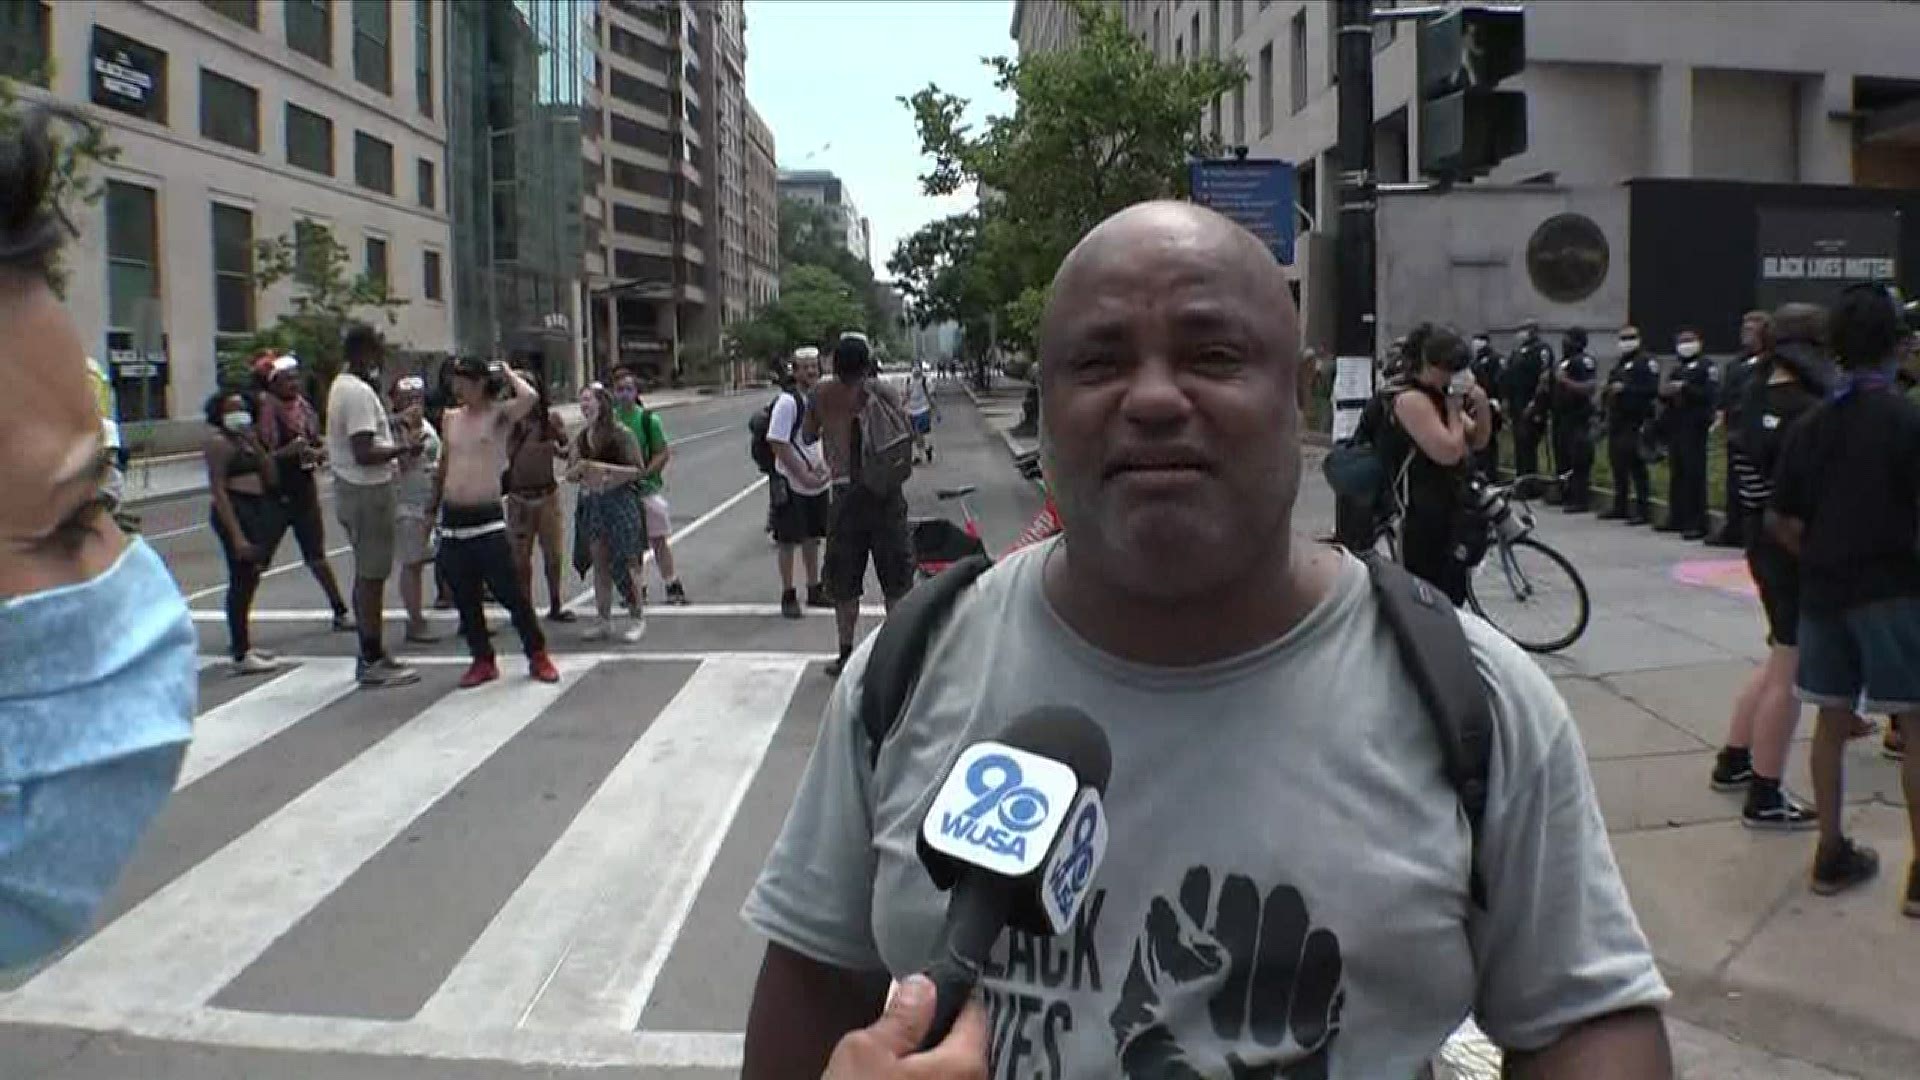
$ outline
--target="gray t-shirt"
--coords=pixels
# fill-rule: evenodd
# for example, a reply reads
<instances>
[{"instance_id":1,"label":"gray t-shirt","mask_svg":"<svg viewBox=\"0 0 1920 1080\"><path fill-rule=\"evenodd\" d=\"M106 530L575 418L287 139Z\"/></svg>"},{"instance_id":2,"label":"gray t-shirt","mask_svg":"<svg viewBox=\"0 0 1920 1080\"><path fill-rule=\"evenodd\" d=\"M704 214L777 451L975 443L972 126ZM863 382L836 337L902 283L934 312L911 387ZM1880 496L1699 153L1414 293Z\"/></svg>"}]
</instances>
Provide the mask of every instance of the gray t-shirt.
<instances>
[{"instance_id":1,"label":"gray t-shirt","mask_svg":"<svg viewBox=\"0 0 1920 1080\"><path fill-rule=\"evenodd\" d=\"M1463 618L1497 719L1482 855L1491 911L1479 913L1468 898L1469 831L1420 703L1358 560L1349 559L1329 597L1282 639L1238 659L1172 670L1124 662L1094 648L1056 616L1040 587L1051 542L1011 557L966 592L937 640L900 726L870 770L865 736L853 719L865 649L841 677L792 812L743 911L747 922L776 942L835 967L906 975L929 963L946 907L916 858L915 834L947 765L966 747L1040 704L1076 705L1102 725L1112 745L1111 844L1072 932L1050 940L1003 933L987 977L994 1077L1097 1079L1174 1076L1387 1078L1412 1076L1469 1012L1498 1044L1539 1049L1576 1022L1668 997L1616 870L1573 720L1549 680L1517 649L1476 618Z\"/></svg>"}]
</instances>

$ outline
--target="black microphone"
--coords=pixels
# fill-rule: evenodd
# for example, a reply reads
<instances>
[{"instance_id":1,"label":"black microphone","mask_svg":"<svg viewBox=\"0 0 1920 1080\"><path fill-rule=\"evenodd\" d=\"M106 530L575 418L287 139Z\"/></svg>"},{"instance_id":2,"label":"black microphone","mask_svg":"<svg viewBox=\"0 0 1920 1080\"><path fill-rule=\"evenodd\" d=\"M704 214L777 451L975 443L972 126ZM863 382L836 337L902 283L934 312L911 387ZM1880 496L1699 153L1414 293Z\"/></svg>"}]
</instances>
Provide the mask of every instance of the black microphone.
<instances>
[{"instance_id":1,"label":"black microphone","mask_svg":"<svg viewBox=\"0 0 1920 1080\"><path fill-rule=\"evenodd\" d=\"M1106 848L1107 826L1102 800L1111 770L1111 750L1103 731L1081 711L1063 707L1046 707L1023 714L995 739L972 744L955 760L928 811L918 838L918 853L936 887L952 893L937 957L925 972L937 989L935 1019L921 1048L930 1049L945 1038L978 982L995 940L1006 927L1044 937L1063 932L1072 924Z\"/></svg>"}]
</instances>

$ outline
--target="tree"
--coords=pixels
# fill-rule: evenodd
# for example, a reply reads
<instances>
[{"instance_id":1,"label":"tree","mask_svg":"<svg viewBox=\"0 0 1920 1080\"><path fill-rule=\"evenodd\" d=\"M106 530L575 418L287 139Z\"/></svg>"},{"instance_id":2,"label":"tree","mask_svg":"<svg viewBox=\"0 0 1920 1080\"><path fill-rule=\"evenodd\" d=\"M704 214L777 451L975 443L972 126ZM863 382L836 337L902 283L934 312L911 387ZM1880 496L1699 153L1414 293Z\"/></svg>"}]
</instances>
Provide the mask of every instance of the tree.
<instances>
[{"instance_id":1,"label":"tree","mask_svg":"<svg viewBox=\"0 0 1920 1080\"><path fill-rule=\"evenodd\" d=\"M827 346L842 332L868 326L869 312L858 289L835 272L822 266L800 264L783 267L780 298L727 330L741 357L770 365L783 359L794 349L804 345Z\"/></svg>"},{"instance_id":2,"label":"tree","mask_svg":"<svg viewBox=\"0 0 1920 1080\"><path fill-rule=\"evenodd\" d=\"M52 116L59 122L55 129L56 162L48 201L70 220L76 207L93 205L103 197L106 183L97 176L99 167L119 159L120 151L108 141L104 128L76 109L51 105ZM48 106L20 94L20 87L12 80L0 76L0 137L12 135L31 109ZM49 280L57 295L64 297L67 278L64 266L57 257L49 269ZM51 86L52 70L50 62L43 77L35 80Z\"/></svg>"},{"instance_id":3,"label":"tree","mask_svg":"<svg viewBox=\"0 0 1920 1080\"><path fill-rule=\"evenodd\" d=\"M389 325L397 322L397 312L407 301L391 295L387 282L363 273L353 274L351 254L324 225L302 219L285 235L255 242L253 284L258 294L286 281L292 285L291 309L272 326L261 329L238 350L223 357L223 376L232 386L245 384L247 359L264 349L297 354L310 376L315 393L329 385L342 366L341 340L349 323L362 319L362 312L384 317Z\"/></svg>"},{"instance_id":4,"label":"tree","mask_svg":"<svg viewBox=\"0 0 1920 1080\"><path fill-rule=\"evenodd\" d=\"M910 289L923 321L956 320L964 327L991 321L1001 342L1029 345L1052 275L1073 244L1099 221L1134 202L1186 195L1188 161L1217 154L1221 148L1198 121L1206 107L1247 79L1240 61L1205 59L1167 65L1127 29L1119 11L1093 0L1073 0L1081 30L1076 45L1017 59L989 58L999 87L1015 95L1012 115L990 117L978 131L964 119L968 101L930 85L907 99L931 166L921 177L923 192L936 197L976 190L982 203L973 213L930 223L901 244L887 266Z\"/></svg>"},{"instance_id":5,"label":"tree","mask_svg":"<svg viewBox=\"0 0 1920 1080\"><path fill-rule=\"evenodd\" d=\"M845 329L860 329L868 333L878 351L885 354L899 348L897 329L892 323L885 291L887 286L877 281L870 265L839 242L832 216L826 207L794 199L783 199L779 205L780 251L784 293L786 276L795 267L803 266L826 270L838 277L853 290L863 310L863 317L845 325Z\"/></svg>"}]
</instances>

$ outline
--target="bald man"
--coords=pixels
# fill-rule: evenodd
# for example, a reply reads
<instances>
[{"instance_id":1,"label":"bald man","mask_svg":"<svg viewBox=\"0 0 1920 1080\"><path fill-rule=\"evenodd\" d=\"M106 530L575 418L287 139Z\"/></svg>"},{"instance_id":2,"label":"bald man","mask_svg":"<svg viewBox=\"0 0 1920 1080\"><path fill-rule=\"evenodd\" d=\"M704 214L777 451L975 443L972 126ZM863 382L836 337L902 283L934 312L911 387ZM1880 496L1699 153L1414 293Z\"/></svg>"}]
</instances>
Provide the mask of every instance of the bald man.
<instances>
[{"instance_id":1,"label":"bald man","mask_svg":"<svg viewBox=\"0 0 1920 1080\"><path fill-rule=\"evenodd\" d=\"M839 1055L837 1076L1041 1076L1082 1080L1204 1075L1371 1078L1414 1075L1468 1012L1511 1053L1512 1076L1583 1080L1671 1075L1659 1004L1668 996L1618 879L1572 720L1548 679L1512 645L1475 619L1464 628L1496 718L1492 783L1479 852L1487 906L1469 898L1469 834L1434 740L1417 727L1423 708L1359 561L1291 533L1300 476L1297 317L1280 270L1262 245L1222 217L1185 203L1148 203L1118 213L1088 234L1059 269L1040 333L1044 452L1065 535L1010 556L964 593L935 637L911 700L875 760L856 714L869 651L857 651L836 688L798 798L743 913L770 940L747 1031L744 1074L750 1078L818 1076L843 1035L863 1051ZM1114 842L1070 932L1052 941L1006 932L982 975L992 1039L970 1070L952 1067L953 1054L874 1056L867 1026L880 1012L889 979L923 969L937 955L947 906L915 854L927 802L958 754L1032 708L1079 707L1105 728L1114 760L1107 805Z\"/></svg>"}]
</instances>

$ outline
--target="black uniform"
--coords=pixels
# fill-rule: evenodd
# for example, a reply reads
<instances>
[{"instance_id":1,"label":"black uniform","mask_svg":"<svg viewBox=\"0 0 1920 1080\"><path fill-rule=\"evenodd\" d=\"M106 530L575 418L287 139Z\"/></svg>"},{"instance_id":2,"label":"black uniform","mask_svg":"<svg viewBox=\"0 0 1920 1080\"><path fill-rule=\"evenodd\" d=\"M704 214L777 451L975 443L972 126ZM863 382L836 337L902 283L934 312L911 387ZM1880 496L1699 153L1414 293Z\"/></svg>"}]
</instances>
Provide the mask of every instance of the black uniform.
<instances>
[{"instance_id":1,"label":"black uniform","mask_svg":"<svg viewBox=\"0 0 1920 1080\"><path fill-rule=\"evenodd\" d=\"M1672 377L1680 392L1669 399L1668 416L1671 462L1669 497L1669 515L1664 531L1679 531L1689 539L1703 539L1708 533L1707 472L1708 438L1719 396L1720 371L1709 357L1699 355L1690 360L1681 359Z\"/></svg>"},{"instance_id":2,"label":"black uniform","mask_svg":"<svg viewBox=\"0 0 1920 1080\"><path fill-rule=\"evenodd\" d=\"M1644 448L1645 433L1653 418L1658 395L1660 375L1658 362L1639 349L1618 359L1610 375L1607 409L1608 451L1615 491L1610 517L1626 519L1630 524L1644 524L1650 517L1650 490L1649 465Z\"/></svg>"},{"instance_id":3,"label":"black uniform","mask_svg":"<svg viewBox=\"0 0 1920 1080\"><path fill-rule=\"evenodd\" d=\"M1590 479L1593 451L1591 433L1594 411L1594 403L1591 385L1584 390L1569 388L1555 378L1550 393L1552 430L1557 467L1567 475L1562 502L1564 508L1574 513L1590 506ZM1583 350L1571 351L1557 367L1558 375L1574 383L1592 384L1597 378L1597 363Z\"/></svg>"},{"instance_id":4,"label":"black uniform","mask_svg":"<svg viewBox=\"0 0 1920 1080\"><path fill-rule=\"evenodd\" d=\"M1515 473L1520 477L1539 473L1538 450L1542 435L1542 416L1533 409L1543 376L1554 366L1555 358L1552 347L1535 335L1521 342L1507 359L1501 378L1501 399L1513 431Z\"/></svg>"},{"instance_id":5,"label":"black uniform","mask_svg":"<svg viewBox=\"0 0 1920 1080\"><path fill-rule=\"evenodd\" d=\"M1497 476L1499 460L1499 439L1504 423L1504 410L1501 405L1503 378L1505 363L1499 354L1488 344L1477 351L1471 361L1471 368L1477 384L1485 394L1492 408L1492 433L1486 448L1476 453L1476 464L1480 473L1489 478Z\"/></svg>"},{"instance_id":6,"label":"black uniform","mask_svg":"<svg viewBox=\"0 0 1920 1080\"><path fill-rule=\"evenodd\" d=\"M1751 356L1744 359L1729 361L1722 374L1719 408L1724 420L1723 428L1731 444L1744 429L1742 406L1755 373L1760 367L1759 356ZM1735 494L1737 485L1733 453L1726 456L1724 476L1726 496L1725 525L1713 542L1719 546L1744 547L1748 531L1753 526L1747 508Z\"/></svg>"}]
</instances>

